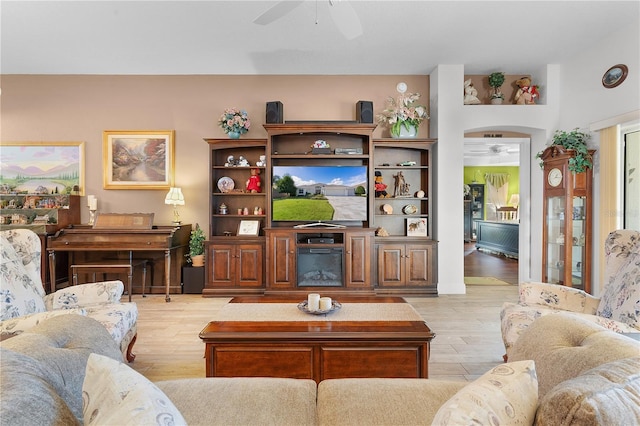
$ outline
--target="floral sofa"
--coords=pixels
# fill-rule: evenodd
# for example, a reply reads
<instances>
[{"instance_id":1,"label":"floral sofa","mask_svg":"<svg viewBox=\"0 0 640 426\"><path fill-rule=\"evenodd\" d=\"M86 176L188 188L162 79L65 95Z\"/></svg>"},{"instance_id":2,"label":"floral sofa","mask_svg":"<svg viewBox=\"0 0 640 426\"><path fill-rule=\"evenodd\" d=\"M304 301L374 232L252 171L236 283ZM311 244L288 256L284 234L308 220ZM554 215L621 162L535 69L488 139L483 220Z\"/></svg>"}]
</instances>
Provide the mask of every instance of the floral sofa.
<instances>
[{"instance_id":1,"label":"floral sofa","mask_svg":"<svg viewBox=\"0 0 640 426\"><path fill-rule=\"evenodd\" d=\"M509 358L512 347L521 334L533 321L542 316L562 312L568 312L596 323L608 329L621 333L640 333L640 232L632 230L618 230L610 233L605 243L605 253L606 259L604 288L601 298L596 298L583 291L562 285L529 282L519 284L519 303L506 302L501 311L501 330L506 351L505 360Z\"/></svg>"},{"instance_id":2,"label":"floral sofa","mask_svg":"<svg viewBox=\"0 0 640 426\"><path fill-rule=\"evenodd\" d=\"M92 317L103 325L118 345L130 363L135 357L131 350L136 339L138 310L135 303L121 303L120 299L124 291L124 284L120 281L109 281L71 286L46 295L43 288L40 269L41 261L41 243L37 234L27 229L0 231L1 256L0 261L0 333L2 340L21 333L51 317L70 314L76 314Z\"/></svg>"}]
</instances>

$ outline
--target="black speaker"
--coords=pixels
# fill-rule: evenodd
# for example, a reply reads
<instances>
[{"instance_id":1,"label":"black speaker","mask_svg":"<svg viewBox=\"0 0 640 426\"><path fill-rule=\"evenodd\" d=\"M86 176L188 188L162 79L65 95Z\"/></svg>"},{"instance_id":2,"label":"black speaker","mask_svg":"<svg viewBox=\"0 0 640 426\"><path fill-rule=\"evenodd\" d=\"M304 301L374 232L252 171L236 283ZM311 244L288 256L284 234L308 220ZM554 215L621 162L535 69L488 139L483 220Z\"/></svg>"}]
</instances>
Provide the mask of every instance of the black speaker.
<instances>
[{"instance_id":1,"label":"black speaker","mask_svg":"<svg viewBox=\"0 0 640 426\"><path fill-rule=\"evenodd\" d=\"M363 101L361 100L356 103L356 120L361 123L373 123L374 116L373 109L373 102L369 101Z\"/></svg>"},{"instance_id":2,"label":"black speaker","mask_svg":"<svg viewBox=\"0 0 640 426\"><path fill-rule=\"evenodd\" d=\"M266 103L266 124L280 124L284 123L283 106L282 102L278 101L272 101Z\"/></svg>"}]
</instances>

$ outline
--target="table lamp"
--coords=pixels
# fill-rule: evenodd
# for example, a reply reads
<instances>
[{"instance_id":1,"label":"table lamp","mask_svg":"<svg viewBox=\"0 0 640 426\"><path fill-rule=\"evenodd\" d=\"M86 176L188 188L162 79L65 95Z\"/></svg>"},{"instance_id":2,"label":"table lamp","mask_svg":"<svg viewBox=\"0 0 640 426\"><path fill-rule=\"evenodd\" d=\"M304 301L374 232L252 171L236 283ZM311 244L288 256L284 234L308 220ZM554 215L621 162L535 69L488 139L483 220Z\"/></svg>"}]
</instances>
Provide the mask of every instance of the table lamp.
<instances>
[{"instance_id":1,"label":"table lamp","mask_svg":"<svg viewBox=\"0 0 640 426\"><path fill-rule=\"evenodd\" d=\"M177 205L185 205L184 197L182 193L181 188L177 187L171 187L165 198L165 204L169 205L173 205L174 209L174 217L172 223L174 225L180 225L181 223L177 208Z\"/></svg>"}]
</instances>

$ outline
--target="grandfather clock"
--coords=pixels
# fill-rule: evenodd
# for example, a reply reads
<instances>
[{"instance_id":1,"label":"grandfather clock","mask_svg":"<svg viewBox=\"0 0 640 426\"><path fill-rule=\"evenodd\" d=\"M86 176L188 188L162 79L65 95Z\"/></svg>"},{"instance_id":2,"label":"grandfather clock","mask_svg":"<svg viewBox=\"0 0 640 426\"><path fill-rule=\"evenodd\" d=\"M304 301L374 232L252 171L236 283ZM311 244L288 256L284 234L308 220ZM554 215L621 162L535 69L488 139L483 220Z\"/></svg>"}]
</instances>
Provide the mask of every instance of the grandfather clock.
<instances>
[{"instance_id":1,"label":"grandfather clock","mask_svg":"<svg viewBox=\"0 0 640 426\"><path fill-rule=\"evenodd\" d=\"M576 173L569 170L569 160L574 156L574 152L557 145L552 145L543 151L540 157L543 163L544 179L543 206L543 281L577 288L591 293L592 214L592 170L587 168L584 172ZM595 149L588 152L593 155Z\"/></svg>"}]
</instances>

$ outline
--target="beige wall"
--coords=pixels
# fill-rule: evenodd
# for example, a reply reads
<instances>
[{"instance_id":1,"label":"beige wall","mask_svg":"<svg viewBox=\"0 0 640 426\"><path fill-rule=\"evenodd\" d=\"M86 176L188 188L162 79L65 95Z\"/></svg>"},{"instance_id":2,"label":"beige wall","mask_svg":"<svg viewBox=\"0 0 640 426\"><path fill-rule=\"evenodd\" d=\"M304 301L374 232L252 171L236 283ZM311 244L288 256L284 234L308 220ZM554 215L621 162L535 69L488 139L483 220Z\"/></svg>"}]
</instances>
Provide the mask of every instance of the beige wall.
<instances>
[{"instance_id":1,"label":"beige wall","mask_svg":"<svg viewBox=\"0 0 640 426\"><path fill-rule=\"evenodd\" d=\"M1 111L1 141L86 141L86 171L85 194L97 195L100 212L155 212L155 224L168 224L172 217L172 208L163 204L166 191L148 190L103 190L102 131L107 130L176 130L175 181L183 190L187 204L179 209L183 223L197 223L208 230L208 165L208 146L202 138L226 137L216 122L224 108L233 106L247 110L252 121L252 128L243 138L266 138L266 132L263 127L266 101L283 101L285 120L355 120L355 103L359 100L373 101L376 114L386 106L385 98L396 95L395 86L400 81L406 82L410 91L422 93L422 105L429 105L429 76L101 76L3 75L2 80ZM88 221L88 211L83 201L82 222ZM429 136L428 126L424 122L419 135ZM373 136L383 136L382 129L377 128Z\"/></svg>"}]
</instances>

